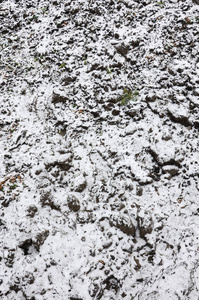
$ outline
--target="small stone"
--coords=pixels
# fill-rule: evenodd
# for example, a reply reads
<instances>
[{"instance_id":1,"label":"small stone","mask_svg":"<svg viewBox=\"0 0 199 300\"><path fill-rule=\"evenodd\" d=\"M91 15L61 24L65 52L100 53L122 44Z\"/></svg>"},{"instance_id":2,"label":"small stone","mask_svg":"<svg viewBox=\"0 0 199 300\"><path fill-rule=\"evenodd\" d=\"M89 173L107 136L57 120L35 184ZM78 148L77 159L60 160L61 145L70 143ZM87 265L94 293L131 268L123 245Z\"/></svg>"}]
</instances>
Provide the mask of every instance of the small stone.
<instances>
[{"instance_id":1,"label":"small stone","mask_svg":"<svg viewBox=\"0 0 199 300\"><path fill-rule=\"evenodd\" d=\"M127 110L125 113L131 117L135 117L139 112L139 110L137 109L129 109L131 110Z\"/></svg>"},{"instance_id":2,"label":"small stone","mask_svg":"<svg viewBox=\"0 0 199 300\"><path fill-rule=\"evenodd\" d=\"M119 115L120 113L120 111L116 109L113 109L112 111L112 115L115 116Z\"/></svg>"},{"instance_id":3,"label":"small stone","mask_svg":"<svg viewBox=\"0 0 199 300\"><path fill-rule=\"evenodd\" d=\"M105 289L110 290L115 290L116 293L120 287L120 282L117 278L112 275L111 275L105 279L103 283L105 284Z\"/></svg>"},{"instance_id":4,"label":"small stone","mask_svg":"<svg viewBox=\"0 0 199 300\"><path fill-rule=\"evenodd\" d=\"M120 55L124 56L128 53L129 49L129 45L124 45L126 44L123 43L115 45L115 48Z\"/></svg>"},{"instance_id":5,"label":"small stone","mask_svg":"<svg viewBox=\"0 0 199 300\"><path fill-rule=\"evenodd\" d=\"M26 273L24 277L23 275L23 282L27 284L33 284L35 280L33 273L27 272Z\"/></svg>"},{"instance_id":6,"label":"small stone","mask_svg":"<svg viewBox=\"0 0 199 300\"><path fill-rule=\"evenodd\" d=\"M119 201L115 201L114 203L109 206L111 206L111 210L118 210L119 211L123 209L124 207L125 209L125 204L123 202Z\"/></svg>"},{"instance_id":7,"label":"small stone","mask_svg":"<svg viewBox=\"0 0 199 300\"><path fill-rule=\"evenodd\" d=\"M172 139L172 135L168 133L168 135L167 133L163 134L162 139L163 140L168 141Z\"/></svg>"},{"instance_id":8,"label":"small stone","mask_svg":"<svg viewBox=\"0 0 199 300\"><path fill-rule=\"evenodd\" d=\"M5 265L10 268L12 268L14 263L15 253L14 249L10 249L9 248L8 253L5 258Z\"/></svg>"},{"instance_id":9,"label":"small stone","mask_svg":"<svg viewBox=\"0 0 199 300\"><path fill-rule=\"evenodd\" d=\"M77 212L79 209L80 211L80 201L73 195L69 195L67 200L68 204L68 206L72 211Z\"/></svg>"},{"instance_id":10,"label":"small stone","mask_svg":"<svg viewBox=\"0 0 199 300\"><path fill-rule=\"evenodd\" d=\"M134 188L133 184L130 184L126 186L126 189L129 189L131 192Z\"/></svg>"},{"instance_id":11,"label":"small stone","mask_svg":"<svg viewBox=\"0 0 199 300\"><path fill-rule=\"evenodd\" d=\"M102 247L105 249L109 248L112 244L114 242L110 241L108 242L103 244Z\"/></svg>"},{"instance_id":12,"label":"small stone","mask_svg":"<svg viewBox=\"0 0 199 300\"><path fill-rule=\"evenodd\" d=\"M131 44L134 48L139 46L140 42L141 41L137 38L135 38L131 40Z\"/></svg>"},{"instance_id":13,"label":"small stone","mask_svg":"<svg viewBox=\"0 0 199 300\"><path fill-rule=\"evenodd\" d=\"M138 196L142 196L143 192L143 188L139 186L136 186L136 195Z\"/></svg>"},{"instance_id":14,"label":"small stone","mask_svg":"<svg viewBox=\"0 0 199 300\"><path fill-rule=\"evenodd\" d=\"M124 292L121 294L122 298L124 298L128 295Z\"/></svg>"},{"instance_id":15,"label":"small stone","mask_svg":"<svg viewBox=\"0 0 199 300\"><path fill-rule=\"evenodd\" d=\"M81 211L83 212L78 212L77 219L77 220L80 224L84 224L93 223L94 221L93 214L89 212Z\"/></svg>"},{"instance_id":16,"label":"small stone","mask_svg":"<svg viewBox=\"0 0 199 300\"><path fill-rule=\"evenodd\" d=\"M71 76L67 76L63 78L62 81L61 81L64 86L65 86L69 85L75 81L75 78L69 77Z\"/></svg>"},{"instance_id":17,"label":"small stone","mask_svg":"<svg viewBox=\"0 0 199 300\"><path fill-rule=\"evenodd\" d=\"M31 217L32 218L33 218L38 210L36 206L34 205L30 205L27 210L27 216Z\"/></svg>"},{"instance_id":18,"label":"small stone","mask_svg":"<svg viewBox=\"0 0 199 300\"><path fill-rule=\"evenodd\" d=\"M41 246L43 245L49 234L49 230L44 230L44 231L37 234L35 240L33 242L34 245L36 250L39 251Z\"/></svg>"},{"instance_id":19,"label":"small stone","mask_svg":"<svg viewBox=\"0 0 199 300\"><path fill-rule=\"evenodd\" d=\"M19 244L19 248L20 248L24 251L24 255L29 255L30 253L30 248L33 244L33 243L32 239L27 239L25 240Z\"/></svg>"}]
</instances>

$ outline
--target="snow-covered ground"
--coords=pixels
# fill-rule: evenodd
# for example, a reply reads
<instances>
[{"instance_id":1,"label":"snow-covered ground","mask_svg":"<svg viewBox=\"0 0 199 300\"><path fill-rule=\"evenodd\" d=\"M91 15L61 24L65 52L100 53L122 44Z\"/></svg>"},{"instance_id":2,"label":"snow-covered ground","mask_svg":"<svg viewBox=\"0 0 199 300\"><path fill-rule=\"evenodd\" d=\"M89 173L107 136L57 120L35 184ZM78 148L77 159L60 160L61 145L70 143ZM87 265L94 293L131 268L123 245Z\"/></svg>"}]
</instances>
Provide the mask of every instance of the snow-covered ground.
<instances>
[{"instance_id":1,"label":"snow-covered ground","mask_svg":"<svg viewBox=\"0 0 199 300\"><path fill-rule=\"evenodd\" d=\"M13 1L5 0L0 2L0 82L1 86L0 101L0 261L0 299L5 300L93 300L133 300L199 300L199 141L199 1L185 0L156 1L152 0L89 0Z\"/></svg>"}]
</instances>

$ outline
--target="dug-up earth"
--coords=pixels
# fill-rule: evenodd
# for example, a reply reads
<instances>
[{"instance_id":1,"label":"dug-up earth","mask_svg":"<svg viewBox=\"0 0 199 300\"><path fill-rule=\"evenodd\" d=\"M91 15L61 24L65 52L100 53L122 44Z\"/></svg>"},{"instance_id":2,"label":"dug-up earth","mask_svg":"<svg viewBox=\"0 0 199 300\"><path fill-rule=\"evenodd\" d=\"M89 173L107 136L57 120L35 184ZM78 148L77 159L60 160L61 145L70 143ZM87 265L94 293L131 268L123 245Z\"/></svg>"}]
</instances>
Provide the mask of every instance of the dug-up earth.
<instances>
[{"instance_id":1,"label":"dug-up earth","mask_svg":"<svg viewBox=\"0 0 199 300\"><path fill-rule=\"evenodd\" d=\"M3 0L0 4L0 81L1 85L0 104L0 299L5 300L177 300L199 300L199 295L199 71L199 0L167 0L163 1L149 0L39 0Z\"/></svg>"}]
</instances>

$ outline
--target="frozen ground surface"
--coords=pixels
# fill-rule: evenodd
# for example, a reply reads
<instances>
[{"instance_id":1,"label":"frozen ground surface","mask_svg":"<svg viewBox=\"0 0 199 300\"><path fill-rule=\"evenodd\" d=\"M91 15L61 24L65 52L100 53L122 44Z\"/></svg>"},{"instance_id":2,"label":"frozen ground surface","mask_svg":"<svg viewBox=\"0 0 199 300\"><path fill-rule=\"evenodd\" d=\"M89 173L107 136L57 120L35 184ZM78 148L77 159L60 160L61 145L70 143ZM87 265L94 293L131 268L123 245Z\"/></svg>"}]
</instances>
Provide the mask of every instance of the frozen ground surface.
<instances>
[{"instance_id":1,"label":"frozen ground surface","mask_svg":"<svg viewBox=\"0 0 199 300\"><path fill-rule=\"evenodd\" d=\"M0 1L0 80L1 86L0 105L0 299L5 300L99 300L132 300L199 300L199 132L199 0L172 0L168 1L136 0L76 0L24 1Z\"/></svg>"}]
</instances>

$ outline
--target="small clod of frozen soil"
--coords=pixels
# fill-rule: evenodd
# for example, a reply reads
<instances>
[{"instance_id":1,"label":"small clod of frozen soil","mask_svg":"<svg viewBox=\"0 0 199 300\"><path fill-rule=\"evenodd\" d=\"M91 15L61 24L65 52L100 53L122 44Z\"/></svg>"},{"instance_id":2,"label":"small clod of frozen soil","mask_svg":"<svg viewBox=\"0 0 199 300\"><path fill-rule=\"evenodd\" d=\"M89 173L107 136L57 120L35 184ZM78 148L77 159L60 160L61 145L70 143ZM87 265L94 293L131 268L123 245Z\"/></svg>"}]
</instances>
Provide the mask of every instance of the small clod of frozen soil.
<instances>
[{"instance_id":1,"label":"small clod of frozen soil","mask_svg":"<svg viewBox=\"0 0 199 300\"><path fill-rule=\"evenodd\" d=\"M0 236L0 299L5 300L52 300L90 300L94 299L111 300L163 300L167 299L198 300L199 290L199 177L199 38L199 0L170 1L140 0L95 0L18 1L4 0L0 4L0 44L1 50L0 71Z\"/></svg>"}]
</instances>

